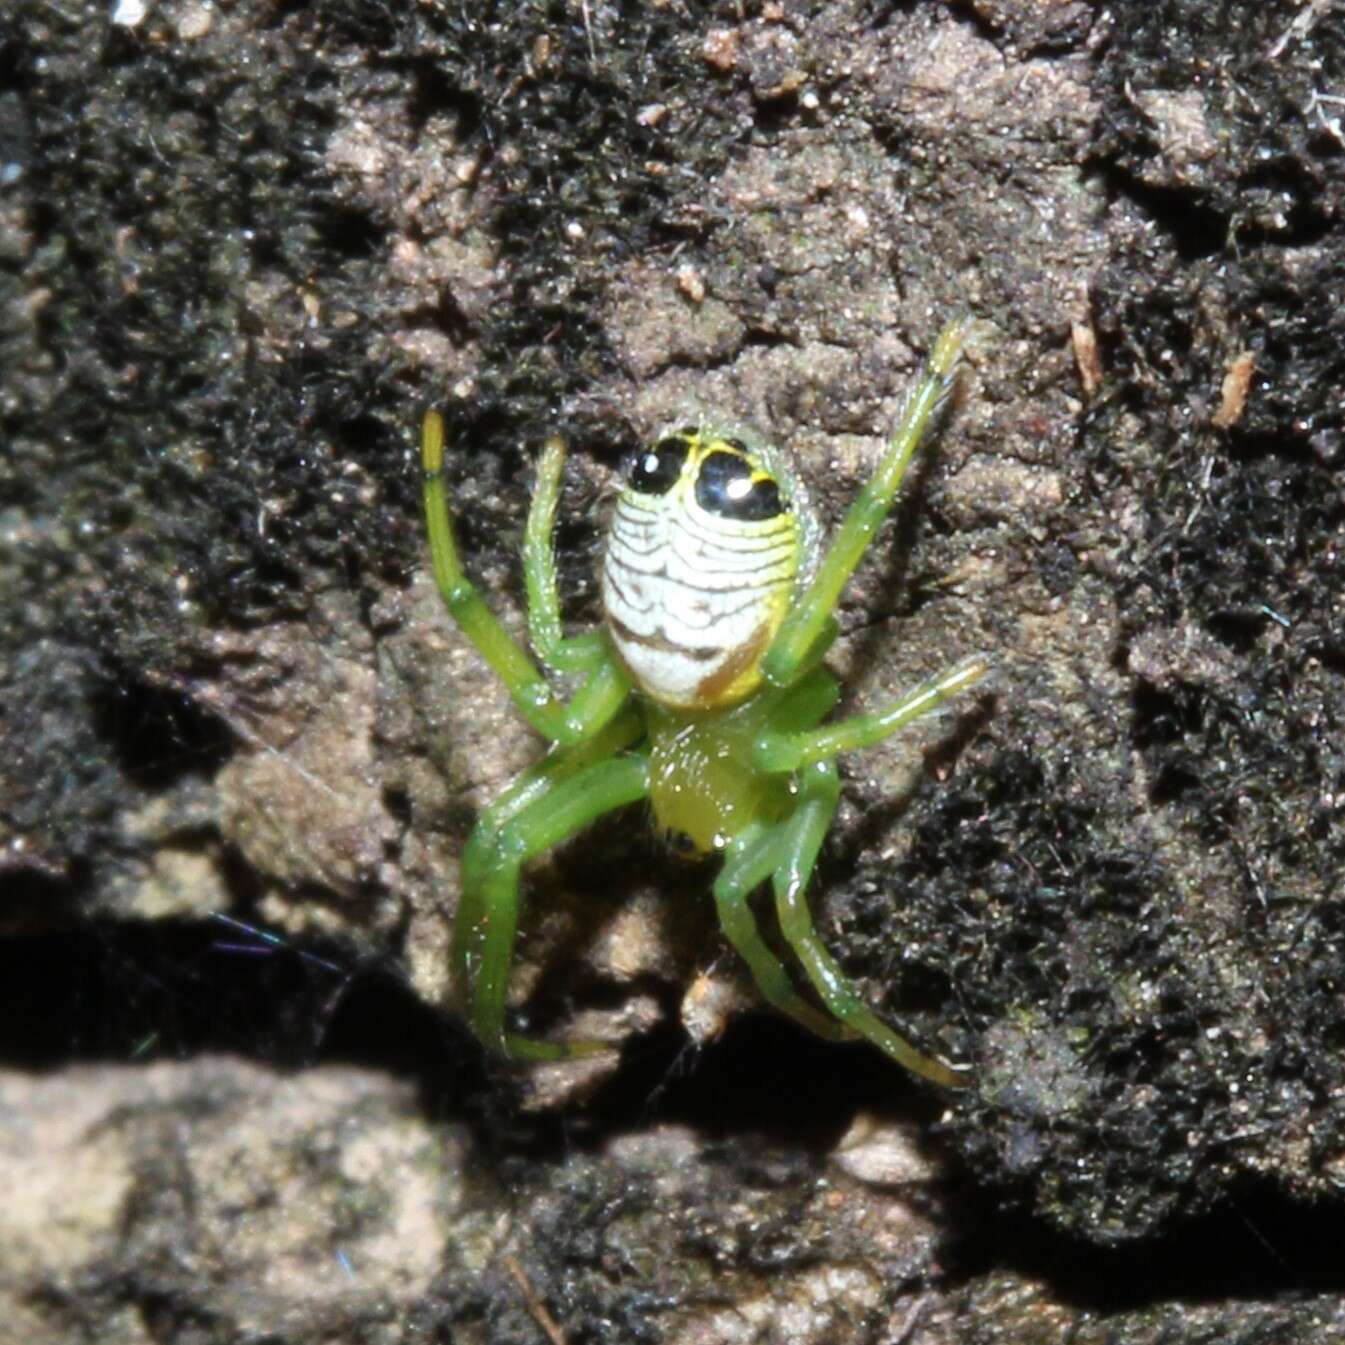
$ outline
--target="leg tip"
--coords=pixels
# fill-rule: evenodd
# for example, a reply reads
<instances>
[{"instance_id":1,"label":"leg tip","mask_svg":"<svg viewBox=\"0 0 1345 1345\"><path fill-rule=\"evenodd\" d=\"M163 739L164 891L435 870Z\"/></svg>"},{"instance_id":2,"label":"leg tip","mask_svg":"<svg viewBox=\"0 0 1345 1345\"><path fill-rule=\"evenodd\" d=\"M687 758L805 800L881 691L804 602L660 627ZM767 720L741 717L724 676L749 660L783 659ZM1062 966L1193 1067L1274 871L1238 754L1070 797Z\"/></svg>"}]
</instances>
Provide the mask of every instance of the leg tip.
<instances>
[{"instance_id":1,"label":"leg tip","mask_svg":"<svg viewBox=\"0 0 1345 1345\"><path fill-rule=\"evenodd\" d=\"M963 314L946 323L939 335L930 358L930 367L942 378L950 378L961 359L964 345L972 320L970 316Z\"/></svg>"},{"instance_id":2,"label":"leg tip","mask_svg":"<svg viewBox=\"0 0 1345 1345\"><path fill-rule=\"evenodd\" d=\"M443 459L444 429L442 416L437 410L431 409L426 412L422 420L421 443L422 464L427 475L436 475L441 471Z\"/></svg>"}]
</instances>

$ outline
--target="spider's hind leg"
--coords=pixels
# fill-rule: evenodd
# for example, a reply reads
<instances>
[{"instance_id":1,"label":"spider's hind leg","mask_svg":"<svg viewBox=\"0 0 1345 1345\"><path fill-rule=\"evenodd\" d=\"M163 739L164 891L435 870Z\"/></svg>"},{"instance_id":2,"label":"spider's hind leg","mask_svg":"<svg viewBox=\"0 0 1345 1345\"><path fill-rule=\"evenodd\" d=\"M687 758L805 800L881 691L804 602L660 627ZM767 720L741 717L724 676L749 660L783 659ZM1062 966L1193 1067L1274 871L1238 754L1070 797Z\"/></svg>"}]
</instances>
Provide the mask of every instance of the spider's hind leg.
<instances>
[{"instance_id":1,"label":"spider's hind leg","mask_svg":"<svg viewBox=\"0 0 1345 1345\"><path fill-rule=\"evenodd\" d=\"M806 590L778 630L761 666L767 684L777 687L788 687L806 666L814 649L829 642L825 634L841 593L890 510L912 458L953 391L968 323L957 319L944 327L920 377L910 390L887 449L874 474L855 499Z\"/></svg>"},{"instance_id":2,"label":"spider's hind leg","mask_svg":"<svg viewBox=\"0 0 1345 1345\"><path fill-rule=\"evenodd\" d=\"M589 671L610 657L605 640L598 631L567 637L563 634L553 542L554 523L559 501L566 450L563 440L555 434L546 441L537 468L537 476L529 511L523 548L524 571L527 590L529 630L533 647L544 664L559 671Z\"/></svg>"},{"instance_id":3,"label":"spider's hind leg","mask_svg":"<svg viewBox=\"0 0 1345 1345\"><path fill-rule=\"evenodd\" d=\"M524 549L531 634L543 659L555 667L587 673L585 680L569 704L564 704L526 650L506 629L464 572L449 511L444 476L444 423L438 412L428 411L422 425L423 500L433 569L440 596L452 617L507 688L518 712L535 730L553 742L573 744L599 731L620 709L629 694L630 682L599 634L563 639L556 591L551 536L564 451L559 439L549 442L539 472L538 492L531 507Z\"/></svg>"}]
</instances>

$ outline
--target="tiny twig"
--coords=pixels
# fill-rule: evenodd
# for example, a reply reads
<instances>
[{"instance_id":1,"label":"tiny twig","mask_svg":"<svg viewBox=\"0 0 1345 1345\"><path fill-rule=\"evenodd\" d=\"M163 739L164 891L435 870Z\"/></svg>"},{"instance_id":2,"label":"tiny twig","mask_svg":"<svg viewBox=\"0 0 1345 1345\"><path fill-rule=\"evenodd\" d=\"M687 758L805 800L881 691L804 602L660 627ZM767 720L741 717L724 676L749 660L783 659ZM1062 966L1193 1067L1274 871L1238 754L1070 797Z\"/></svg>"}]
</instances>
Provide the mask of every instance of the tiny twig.
<instances>
[{"instance_id":1,"label":"tiny twig","mask_svg":"<svg viewBox=\"0 0 1345 1345\"><path fill-rule=\"evenodd\" d=\"M553 1345L566 1345L566 1340L559 1326L545 1305L535 1292L522 1266L516 1258L507 1254L503 1259L506 1268L519 1287L528 1311Z\"/></svg>"},{"instance_id":2,"label":"tiny twig","mask_svg":"<svg viewBox=\"0 0 1345 1345\"><path fill-rule=\"evenodd\" d=\"M889 1337L889 1345L909 1345L919 1324L928 1302L928 1295L920 1295L911 1305L907 1313L893 1335Z\"/></svg>"},{"instance_id":3,"label":"tiny twig","mask_svg":"<svg viewBox=\"0 0 1345 1345\"><path fill-rule=\"evenodd\" d=\"M591 65L596 66L597 61L589 8L588 0L581 0L581 9L589 50Z\"/></svg>"}]
</instances>

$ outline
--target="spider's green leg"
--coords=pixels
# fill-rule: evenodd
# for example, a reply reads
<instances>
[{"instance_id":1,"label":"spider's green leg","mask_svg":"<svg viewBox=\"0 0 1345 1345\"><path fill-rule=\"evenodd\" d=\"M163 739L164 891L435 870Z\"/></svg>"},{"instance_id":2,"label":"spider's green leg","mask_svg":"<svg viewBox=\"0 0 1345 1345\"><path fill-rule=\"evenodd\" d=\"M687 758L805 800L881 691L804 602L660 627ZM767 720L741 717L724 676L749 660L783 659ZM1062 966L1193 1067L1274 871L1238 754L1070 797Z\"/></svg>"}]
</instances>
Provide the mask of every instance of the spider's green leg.
<instances>
[{"instance_id":1,"label":"spider's green leg","mask_svg":"<svg viewBox=\"0 0 1345 1345\"><path fill-rule=\"evenodd\" d=\"M775 856L774 886L778 916L784 937L804 967L816 991L832 1014L912 1072L948 1088L963 1086L968 1078L944 1063L923 1054L881 1020L862 1002L855 987L825 948L815 928L806 901L806 890L820 847L830 825L839 797L839 780L833 763L820 763L808 768L802 783L800 802L792 818L782 825L782 837Z\"/></svg>"},{"instance_id":2,"label":"spider's green leg","mask_svg":"<svg viewBox=\"0 0 1345 1345\"><path fill-rule=\"evenodd\" d=\"M554 742L573 743L597 731L619 710L629 691L629 683L623 671L599 644L581 665L591 670L588 679L568 706L557 699L549 683L521 645L508 633L463 571L447 505L443 473L443 421L437 411L428 411L422 427L423 496L433 568L439 592L451 615L508 689L521 716L537 731ZM550 558L549 533L545 511L537 528L547 536L546 556L551 575L550 602L555 606L554 565ZM559 466L552 468L550 512L553 517ZM559 609L555 613L555 637L559 639Z\"/></svg>"},{"instance_id":3,"label":"spider's green leg","mask_svg":"<svg viewBox=\"0 0 1345 1345\"><path fill-rule=\"evenodd\" d=\"M792 738L797 731L814 727L833 709L840 697L840 688L834 676L825 668L814 668L786 691L772 693L778 698L767 719L771 727L768 733L762 735L763 739L779 737Z\"/></svg>"},{"instance_id":4,"label":"spider's green leg","mask_svg":"<svg viewBox=\"0 0 1345 1345\"><path fill-rule=\"evenodd\" d=\"M562 779L505 822L495 835L489 856L473 866L480 890L463 894L465 909L457 919L475 919L480 929L463 938L469 1016L475 1033L487 1048L506 1056L535 1059L560 1059L607 1049L602 1043L553 1043L526 1038L506 1032L504 1023L508 982L518 922L521 870L526 863L605 813L646 796L648 789L648 761L643 756L624 756L597 762Z\"/></svg>"},{"instance_id":5,"label":"spider's green leg","mask_svg":"<svg viewBox=\"0 0 1345 1345\"><path fill-rule=\"evenodd\" d=\"M608 655L608 647L602 634L596 631L576 637L564 638L557 589L557 580L552 538L560 493L565 454L565 441L553 435L546 443L538 464L537 477L527 522L523 552L531 642L542 662L560 671L588 670Z\"/></svg>"},{"instance_id":6,"label":"spider's green leg","mask_svg":"<svg viewBox=\"0 0 1345 1345\"><path fill-rule=\"evenodd\" d=\"M464 1000L470 998L471 969L480 963L485 924L483 879L493 857L499 833L512 820L543 799L560 782L630 746L644 734L644 723L633 705L629 705L597 733L571 749L554 749L546 758L521 774L490 807L482 812L460 859L460 897L454 924L451 958L452 982Z\"/></svg>"},{"instance_id":7,"label":"spider's green leg","mask_svg":"<svg viewBox=\"0 0 1345 1345\"><path fill-rule=\"evenodd\" d=\"M840 753L873 745L922 715L932 712L947 700L974 685L992 669L989 658L978 654L964 659L948 671L928 680L885 710L846 718L835 723L793 732L773 730L761 735L754 745L753 760L758 769L772 773L788 773L819 762L833 759Z\"/></svg>"},{"instance_id":8,"label":"spider's green leg","mask_svg":"<svg viewBox=\"0 0 1345 1345\"><path fill-rule=\"evenodd\" d=\"M611 655L603 651L602 659L595 664L569 703L563 706L562 732L560 741L565 744L577 744L601 730L627 704L631 690L631 683L625 671Z\"/></svg>"},{"instance_id":9,"label":"spider's green leg","mask_svg":"<svg viewBox=\"0 0 1345 1345\"><path fill-rule=\"evenodd\" d=\"M422 428L423 497L434 575L441 596L450 614L508 689L521 715L534 729L553 740L559 737L561 710L547 681L517 641L507 632L463 571L447 505L443 471L443 423L438 411L426 412Z\"/></svg>"},{"instance_id":10,"label":"spider's green leg","mask_svg":"<svg viewBox=\"0 0 1345 1345\"><path fill-rule=\"evenodd\" d=\"M596 733L571 747L554 747L543 760L519 774L496 800L480 813L473 835L463 856L464 881L470 881L469 853L481 837L487 843L508 822L536 802L555 785L586 767L613 756L634 744L646 731L643 719L634 705L628 704L621 713L613 718Z\"/></svg>"},{"instance_id":11,"label":"spider's green leg","mask_svg":"<svg viewBox=\"0 0 1345 1345\"><path fill-rule=\"evenodd\" d=\"M783 623L761 665L765 681L774 686L789 685L814 650L843 589L889 511L908 466L929 425L952 389L967 325L962 319L948 324L941 333L922 375L909 396L891 443L874 476L856 498L805 593Z\"/></svg>"},{"instance_id":12,"label":"spider's green leg","mask_svg":"<svg viewBox=\"0 0 1345 1345\"><path fill-rule=\"evenodd\" d=\"M785 689L792 690L822 666L839 632L839 625L834 616L828 615L812 645L810 646L801 662L794 668Z\"/></svg>"},{"instance_id":13,"label":"spider's green leg","mask_svg":"<svg viewBox=\"0 0 1345 1345\"><path fill-rule=\"evenodd\" d=\"M713 890L722 931L750 969L760 992L767 1001L817 1035L832 1040L850 1039L854 1034L839 1021L821 1013L801 997L785 967L761 937L747 898L776 868L776 828L757 824L734 841Z\"/></svg>"}]
</instances>

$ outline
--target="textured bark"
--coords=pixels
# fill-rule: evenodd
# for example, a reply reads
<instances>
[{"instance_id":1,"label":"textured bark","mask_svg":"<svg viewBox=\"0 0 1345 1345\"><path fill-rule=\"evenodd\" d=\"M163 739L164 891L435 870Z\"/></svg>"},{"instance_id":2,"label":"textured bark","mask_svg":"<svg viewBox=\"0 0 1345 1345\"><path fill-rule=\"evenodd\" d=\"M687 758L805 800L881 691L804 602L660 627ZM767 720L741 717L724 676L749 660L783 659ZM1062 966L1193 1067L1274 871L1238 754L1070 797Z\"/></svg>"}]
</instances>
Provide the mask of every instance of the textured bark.
<instances>
[{"instance_id":1,"label":"textured bark","mask_svg":"<svg viewBox=\"0 0 1345 1345\"><path fill-rule=\"evenodd\" d=\"M1339 1327L1344 1009L1345 513L1340 487L1345 349L1345 18L1315 1L575 3L61 6L18 0L0 40L0 1058L7 1066L0 1152L16 1198L0 1211L0 1314L25 1340L542 1339L544 1303L570 1345L585 1341L1328 1341ZM706 874L665 859L634 811L534 869L514 985L535 1029L629 1039L622 1058L524 1071L488 1071L452 1015L445 954L459 851L476 813L540 749L441 610L425 568L413 435L423 405L443 405L467 565L511 623L522 621L518 560L531 449L557 428L573 443L559 544L568 613L592 621L604 498L621 457L673 417L743 422L794 452L824 519L835 522L875 460L921 352L954 311L974 316L961 403L843 602L836 661L855 707L872 707L975 649L997 655L993 698L845 762L846 798L813 898L828 941L882 1013L977 1072L965 1096L931 1100L869 1050L818 1044L767 1018L715 930Z\"/></svg>"}]
</instances>

